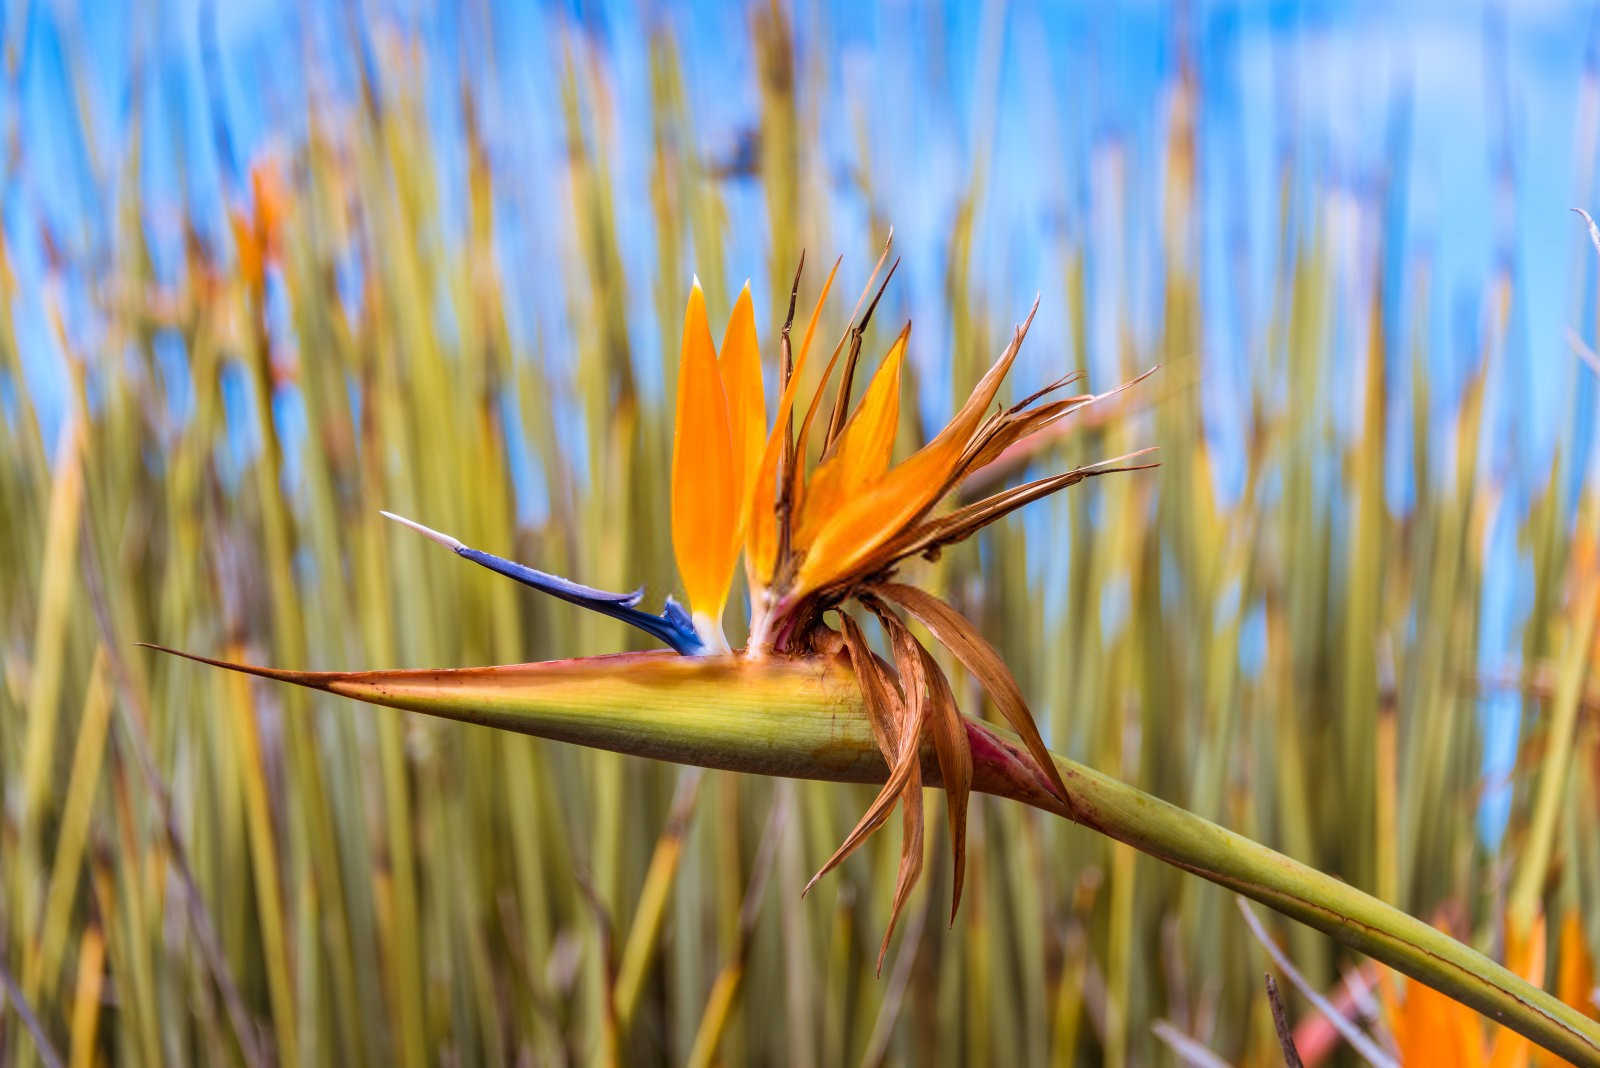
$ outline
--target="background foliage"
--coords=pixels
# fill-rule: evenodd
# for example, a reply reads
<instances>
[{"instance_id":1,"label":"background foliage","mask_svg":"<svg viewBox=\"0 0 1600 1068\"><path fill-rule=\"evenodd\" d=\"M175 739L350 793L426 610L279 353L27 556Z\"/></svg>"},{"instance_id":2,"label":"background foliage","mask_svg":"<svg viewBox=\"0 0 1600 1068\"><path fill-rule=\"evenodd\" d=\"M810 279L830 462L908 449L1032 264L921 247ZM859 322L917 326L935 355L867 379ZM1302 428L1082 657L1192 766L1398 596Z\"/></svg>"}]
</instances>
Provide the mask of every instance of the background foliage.
<instances>
[{"instance_id":1,"label":"background foliage","mask_svg":"<svg viewBox=\"0 0 1600 1068\"><path fill-rule=\"evenodd\" d=\"M554 1063L607 1057L677 1063L689 1056L719 973L739 977L718 1052L724 1063L1151 1063L1171 1056L1150 1028L1160 1018L1232 1060L1275 1061L1260 951L1225 893L1039 814L974 797L966 902L947 930L948 842L930 813L927 869L881 979L872 974L898 844L887 833L801 901L797 891L861 811L866 790L693 772L365 709L150 657L141 638L258 662L319 668L516 662L634 648L636 635L464 565L378 518L383 507L602 588L674 590L665 508L677 327L692 272L719 319L748 273L768 348L802 248L808 301L836 252L844 291L859 287L893 223L906 258L866 346L876 356L914 318L907 405L932 427L1002 346L1039 287L1044 307L1015 376L1023 389L1081 365L1101 389L1159 362L1163 370L1106 418L1080 422L1030 459L1040 473L1158 443L1162 469L1083 485L930 564L927 580L969 612L1014 667L1052 746L1444 924L1501 957L1506 930L1548 932L1550 983L1575 982L1600 933L1600 732L1583 688L1598 605L1590 370L1562 336L1593 337L1593 258L1569 204L1589 204L1600 82L1581 58L1584 20L1562 10L1462 26L1442 16L1190 11L823 10L426 10L73 12L29 2L7 7L0 298L0 963L13 986L0 1010L0 1061L38 1057L17 1003L74 1063ZM1277 930L1299 967L1325 989L1361 964L1312 931ZM1437 77L1456 58L1486 103L1452 130L1439 114ZM619 960L636 997L620 1021L605 1012ZM1362 91L1329 119L1324 91L1353 83Z\"/></svg>"}]
</instances>

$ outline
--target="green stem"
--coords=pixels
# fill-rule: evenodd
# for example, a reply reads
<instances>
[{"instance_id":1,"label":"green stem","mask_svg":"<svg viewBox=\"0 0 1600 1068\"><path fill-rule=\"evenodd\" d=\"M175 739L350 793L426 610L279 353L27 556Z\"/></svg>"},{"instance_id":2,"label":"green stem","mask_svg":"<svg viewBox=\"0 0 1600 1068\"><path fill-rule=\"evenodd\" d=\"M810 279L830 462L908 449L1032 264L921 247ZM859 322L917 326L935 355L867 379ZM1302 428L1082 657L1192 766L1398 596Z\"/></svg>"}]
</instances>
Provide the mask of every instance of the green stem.
<instances>
[{"instance_id":1,"label":"green stem","mask_svg":"<svg viewBox=\"0 0 1600 1068\"><path fill-rule=\"evenodd\" d=\"M242 668L252 673L374 703L632 755L751 773L847 782L882 782L887 775L852 674L837 662L687 658L668 654L627 654L492 668L351 673ZM1175 866L1238 892L1318 930L1481 1012L1573 1063L1600 1066L1600 1025L1448 935L1366 893L1225 828L1072 760L1053 756L1071 801L1060 803L1011 731L969 720L977 790L1017 800L1079 823ZM930 747L924 755L924 782L938 785L938 765ZM193 657L222 668L241 669L239 665Z\"/></svg>"},{"instance_id":2,"label":"green stem","mask_svg":"<svg viewBox=\"0 0 1600 1068\"><path fill-rule=\"evenodd\" d=\"M1475 1009L1575 1064L1600 1065L1600 1025L1498 964L1441 931L1364 892L1253 841L1058 755L1056 761L1078 806L1078 821L1170 864L1234 890L1314 928Z\"/></svg>"},{"instance_id":3,"label":"green stem","mask_svg":"<svg viewBox=\"0 0 1600 1068\"><path fill-rule=\"evenodd\" d=\"M1562 799L1566 794L1573 756L1579 707L1588 670L1600 606L1600 596L1591 593L1584 598L1570 643L1561 664L1548 733L1548 741L1533 808L1524 853L1508 897L1508 909L1520 935L1531 930L1540 908L1540 897L1546 880Z\"/></svg>"}]
</instances>

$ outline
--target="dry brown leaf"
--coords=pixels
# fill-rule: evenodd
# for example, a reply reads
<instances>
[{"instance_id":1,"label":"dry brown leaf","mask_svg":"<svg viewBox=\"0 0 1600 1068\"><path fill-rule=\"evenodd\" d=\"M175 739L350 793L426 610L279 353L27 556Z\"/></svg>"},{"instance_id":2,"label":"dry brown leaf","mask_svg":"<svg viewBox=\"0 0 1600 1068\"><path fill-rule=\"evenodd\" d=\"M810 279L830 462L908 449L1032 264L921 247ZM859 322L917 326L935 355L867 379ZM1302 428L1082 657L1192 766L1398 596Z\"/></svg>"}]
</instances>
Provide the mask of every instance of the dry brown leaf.
<instances>
[{"instance_id":1,"label":"dry brown leaf","mask_svg":"<svg viewBox=\"0 0 1600 1068\"><path fill-rule=\"evenodd\" d=\"M917 588L890 581L874 588L919 619L934 635L977 678L1009 725L1018 733L1056 795L1064 804L1071 805L1066 788L1052 760L1017 684L998 652L976 631L968 621L942 600Z\"/></svg>"}]
</instances>

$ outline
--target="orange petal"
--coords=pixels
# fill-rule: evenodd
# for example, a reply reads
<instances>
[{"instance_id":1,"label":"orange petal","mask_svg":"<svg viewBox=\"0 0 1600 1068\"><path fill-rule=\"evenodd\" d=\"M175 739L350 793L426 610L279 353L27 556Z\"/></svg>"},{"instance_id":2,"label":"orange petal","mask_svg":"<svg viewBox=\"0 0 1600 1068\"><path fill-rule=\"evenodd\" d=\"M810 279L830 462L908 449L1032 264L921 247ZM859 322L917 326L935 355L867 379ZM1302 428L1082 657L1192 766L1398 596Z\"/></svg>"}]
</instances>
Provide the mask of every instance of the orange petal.
<instances>
[{"instance_id":1,"label":"orange petal","mask_svg":"<svg viewBox=\"0 0 1600 1068\"><path fill-rule=\"evenodd\" d=\"M1505 951L1505 966L1512 971L1534 985L1542 987L1544 983L1547 932L1544 914L1541 909L1528 921L1518 922L1514 912L1508 912L1504 925Z\"/></svg>"},{"instance_id":2,"label":"orange petal","mask_svg":"<svg viewBox=\"0 0 1600 1068\"><path fill-rule=\"evenodd\" d=\"M765 399L761 362L748 281L736 301L725 331L718 362L728 404L730 436L741 504L758 469L767 435Z\"/></svg>"},{"instance_id":3,"label":"orange petal","mask_svg":"<svg viewBox=\"0 0 1600 1068\"><path fill-rule=\"evenodd\" d=\"M1392 1024L1400 1064L1409 1066L1434 1063L1481 1067L1486 1063L1481 1019L1476 1013L1420 982L1407 982L1404 999Z\"/></svg>"},{"instance_id":4,"label":"orange petal","mask_svg":"<svg viewBox=\"0 0 1600 1068\"><path fill-rule=\"evenodd\" d=\"M289 196L282 173L273 158L267 157L254 163L251 168L250 177L253 202L255 207L256 225L264 255L276 257L280 250L282 228L289 204Z\"/></svg>"},{"instance_id":5,"label":"orange petal","mask_svg":"<svg viewBox=\"0 0 1600 1068\"><path fill-rule=\"evenodd\" d=\"M1565 1003L1593 1018L1600 1019L1600 1008L1596 1007L1592 999L1596 984L1594 964L1586 942L1582 918L1576 908L1569 908L1563 915L1559 933L1559 947L1560 957L1556 982L1556 992Z\"/></svg>"},{"instance_id":6,"label":"orange petal","mask_svg":"<svg viewBox=\"0 0 1600 1068\"><path fill-rule=\"evenodd\" d=\"M802 548L808 546L823 523L848 501L882 476L888 468L898 425L901 371L910 327L908 323L880 365L857 409L845 426L831 455L819 465L807 486L803 512L797 529L796 546Z\"/></svg>"},{"instance_id":7,"label":"orange petal","mask_svg":"<svg viewBox=\"0 0 1600 1068\"><path fill-rule=\"evenodd\" d=\"M962 441L949 441L927 446L822 520L809 546L790 595L796 598L809 594L859 569L885 541L932 506L961 451Z\"/></svg>"},{"instance_id":8,"label":"orange petal","mask_svg":"<svg viewBox=\"0 0 1600 1068\"><path fill-rule=\"evenodd\" d=\"M1505 923L1505 966L1535 986L1544 987L1546 970L1547 922L1542 908L1534 916L1530 922L1518 922L1513 911L1507 915ZM1506 1028L1495 1026L1488 1061L1492 1068L1524 1068L1529 1062L1532 1049L1527 1040Z\"/></svg>"},{"instance_id":9,"label":"orange petal","mask_svg":"<svg viewBox=\"0 0 1600 1068\"><path fill-rule=\"evenodd\" d=\"M256 286L260 284L263 272L263 254L252 220L244 211L229 209L228 217L235 243L235 248L240 274L249 285Z\"/></svg>"},{"instance_id":10,"label":"orange petal","mask_svg":"<svg viewBox=\"0 0 1600 1068\"><path fill-rule=\"evenodd\" d=\"M792 374L780 397L772 428L766 442L756 476L750 488L749 502L744 510L747 517L746 567L753 586L766 586L772 575L777 555L776 494L776 474L801 375L822 310L842 259L835 262L818 297L794 362Z\"/></svg>"},{"instance_id":11,"label":"orange petal","mask_svg":"<svg viewBox=\"0 0 1600 1068\"><path fill-rule=\"evenodd\" d=\"M1488 1024L1495 1036L1492 1045L1486 1038L1486 1019L1471 1008L1416 980L1406 982L1403 1001L1397 998L1394 974L1385 971L1379 981L1380 998L1401 1065L1446 1064L1475 1068L1526 1068L1531 1048L1526 1039L1504 1027Z\"/></svg>"},{"instance_id":12,"label":"orange petal","mask_svg":"<svg viewBox=\"0 0 1600 1068\"><path fill-rule=\"evenodd\" d=\"M1531 1061L1532 1047L1526 1038L1502 1026L1497 1026L1495 1038L1485 1062L1489 1068L1527 1068Z\"/></svg>"},{"instance_id":13,"label":"orange petal","mask_svg":"<svg viewBox=\"0 0 1600 1068\"><path fill-rule=\"evenodd\" d=\"M803 418L797 439L798 450L802 455L806 452L810 431L820 410L827 387L840 356L857 330L864 328L865 322L856 320L875 283L892 246L892 229L889 238L862 291L850 316L850 321L855 324L840 337L821 375L815 392ZM847 365L852 371L860 349L852 343ZM798 469L792 473L797 490L803 487L802 472ZM847 383L841 383L838 399L844 400L848 392ZM884 287L899 266L897 260L883 283ZM875 308L878 300L874 299L871 308ZM807 344L812 331L808 329ZM866 316L871 316L870 308Z\"/></svg>"},{"instance_id":14,"label":"orange petal","mask_svg":"<svg viewBox=\"0 0 1600 1068\"><path fill-rule=\"evenodd\" d=\"M671 528L678 569L694 614L719 625L737 554L736 528L740 495L736 482L728 406L707 320L703 294L696 280L686 308L679 368L672 475Z\"/></svg>"},{"instance_id":15,"label":"orange petal","mask_svg":"<svg viewBox=\"0 0 1600 1068\"><path fill-rule=\"evenodd\" d=\"M887 540L932 507L949 488L949 480L1015 358L1033 316L1032 311L1008 347L975 388L960 411L934 440L883 476L873 487L852 497L822 522L802 564L789 596L797 598L820 589L862 567Z\"/></svg>"}]
</instances>

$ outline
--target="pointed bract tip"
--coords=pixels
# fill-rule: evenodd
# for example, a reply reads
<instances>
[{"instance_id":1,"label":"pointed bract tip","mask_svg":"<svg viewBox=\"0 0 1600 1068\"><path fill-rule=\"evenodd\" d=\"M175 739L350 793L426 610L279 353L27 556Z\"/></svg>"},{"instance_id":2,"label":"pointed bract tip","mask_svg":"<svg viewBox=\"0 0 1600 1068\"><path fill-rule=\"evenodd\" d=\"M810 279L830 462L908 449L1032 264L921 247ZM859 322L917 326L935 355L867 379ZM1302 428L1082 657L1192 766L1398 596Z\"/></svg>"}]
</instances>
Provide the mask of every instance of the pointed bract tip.
<instances>
[{"instance_id":1,"label":"pointed bract tip","mask_svg":"<svg viewBox=\"0 0 1600 1068\"><path fill-rule=\"evenodd\" d=\"M692 274L692 282L691 287L692 291L697 291L703 289L697 273Z\"/></svg>"},{"instance_id":2,"label":"pointed bract tip","mask_svg":"<svg viewBox=\"0 0 1600 1068\"><path fill-rule=\"evenodd\" d=\"M380 510L380 514L386 518L403 525L453 551L463 548L463 543L456 538L433 529L408 518L386 511Z\"/></svg>"}]
</instances>

